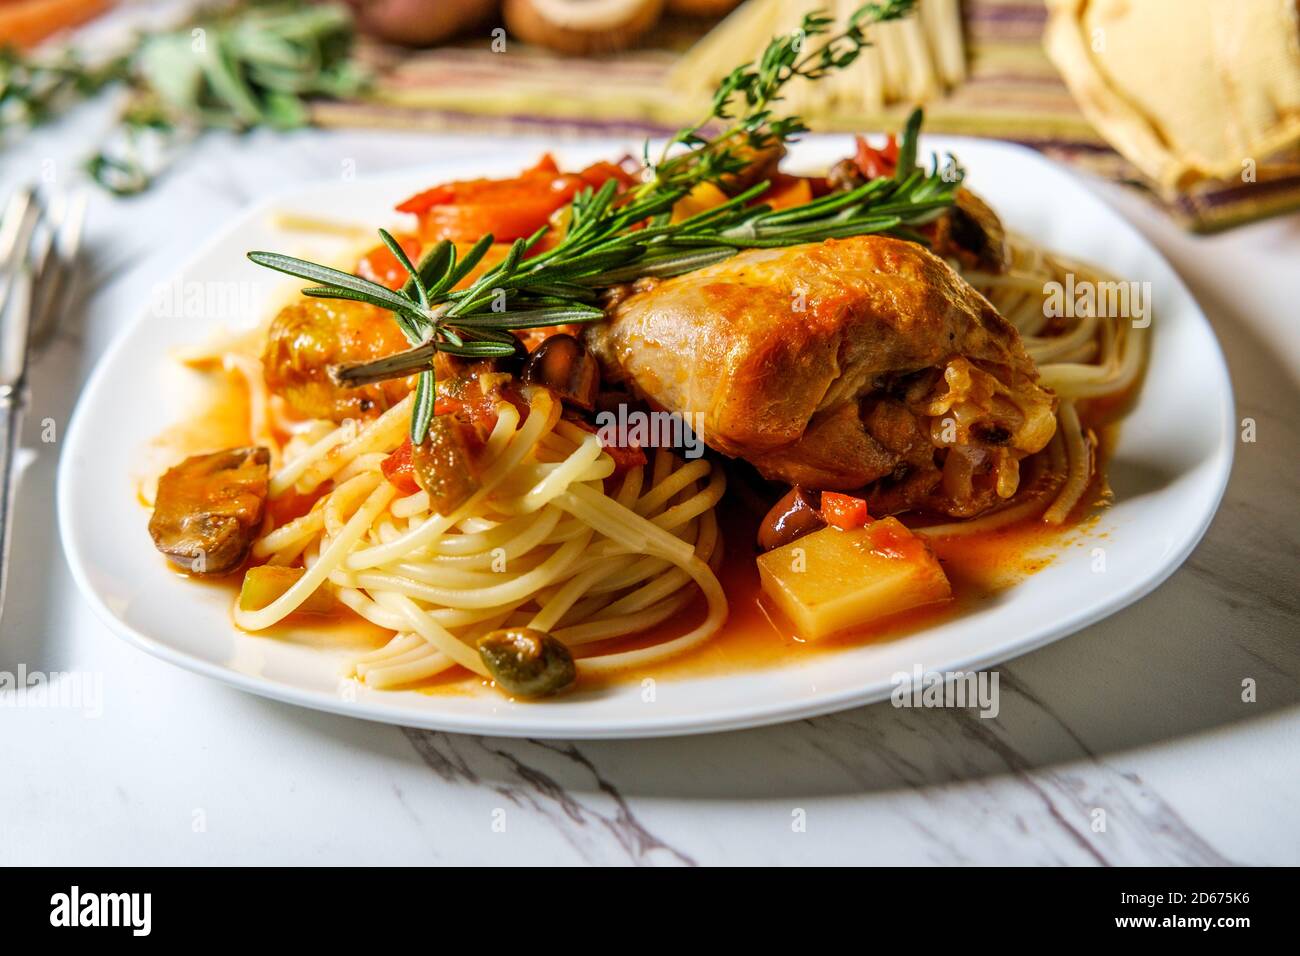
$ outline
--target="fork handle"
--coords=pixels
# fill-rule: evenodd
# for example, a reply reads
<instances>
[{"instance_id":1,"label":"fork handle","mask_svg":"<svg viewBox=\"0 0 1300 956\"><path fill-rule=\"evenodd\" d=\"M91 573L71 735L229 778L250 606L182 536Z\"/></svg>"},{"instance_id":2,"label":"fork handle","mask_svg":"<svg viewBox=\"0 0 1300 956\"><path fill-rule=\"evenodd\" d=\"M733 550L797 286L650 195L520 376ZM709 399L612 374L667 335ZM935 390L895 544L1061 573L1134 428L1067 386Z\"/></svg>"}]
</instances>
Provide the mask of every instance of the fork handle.
<instances>
[{"instance_id":1,"label":"fork handle","mask_svg":"<svg viewBox=\"0 0 1300 956\"><path fill-rule=\"evenodd\" d=\"M0 608L4 607L5 587L8 574L12 523L10 512L12 496L13 465L20 430L23 403L20 388L0 388Z\"/></svg>"}]
</instances>

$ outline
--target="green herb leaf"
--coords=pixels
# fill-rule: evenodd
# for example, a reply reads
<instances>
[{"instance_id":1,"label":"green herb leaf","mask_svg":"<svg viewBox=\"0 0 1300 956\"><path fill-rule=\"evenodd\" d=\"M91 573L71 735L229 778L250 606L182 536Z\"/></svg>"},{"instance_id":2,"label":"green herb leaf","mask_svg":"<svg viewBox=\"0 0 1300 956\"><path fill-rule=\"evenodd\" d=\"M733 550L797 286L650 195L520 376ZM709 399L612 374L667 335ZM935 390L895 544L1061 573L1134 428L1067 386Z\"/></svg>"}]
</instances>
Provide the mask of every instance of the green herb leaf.
<instances>
[{"instance_id":1,"label":"green herb leaf","mask_svg":"<svg viewBox=\"0 0 1300 956\"><path fill-rule=\"evenodd\" d=\"M435 373L430 369L419 374L415 391L410 431L410 438L413 445L421 444L424 440L433 417L436 401L436 384Z\"/></svg>"}]
</instances>

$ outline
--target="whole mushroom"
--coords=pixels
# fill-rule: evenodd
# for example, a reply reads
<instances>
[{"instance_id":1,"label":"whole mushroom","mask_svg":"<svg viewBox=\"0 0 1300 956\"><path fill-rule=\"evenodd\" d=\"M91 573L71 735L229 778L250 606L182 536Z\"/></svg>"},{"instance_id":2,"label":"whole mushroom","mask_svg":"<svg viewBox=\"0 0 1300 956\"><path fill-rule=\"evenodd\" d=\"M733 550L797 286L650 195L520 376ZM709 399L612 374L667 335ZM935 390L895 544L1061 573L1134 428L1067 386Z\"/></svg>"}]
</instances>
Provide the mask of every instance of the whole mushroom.
<instances>
[{"instance_id":1,"label":"whole mushroom","mask_svg":"<svg viewBox=\"0 0 1300 956\"><path fill-rule=\"evenodd\" d=\"M513 37L563 53L579 55L615 51L629 47L654 25L663 13L666 0L505 0L504 16L507 27Z\"/></svg>"},{"instance_id":2,"label":"whole mushroom","mask_svg":"<svg viewBox=\"0 0 1300 956\"><path fill-rule=\"evenodd\" d=\"M361 31L388 42L415 47L432 45L449 39L474 26L485 22L499 10L499 0L348 0Z\"/></svg>"}]
</instances>

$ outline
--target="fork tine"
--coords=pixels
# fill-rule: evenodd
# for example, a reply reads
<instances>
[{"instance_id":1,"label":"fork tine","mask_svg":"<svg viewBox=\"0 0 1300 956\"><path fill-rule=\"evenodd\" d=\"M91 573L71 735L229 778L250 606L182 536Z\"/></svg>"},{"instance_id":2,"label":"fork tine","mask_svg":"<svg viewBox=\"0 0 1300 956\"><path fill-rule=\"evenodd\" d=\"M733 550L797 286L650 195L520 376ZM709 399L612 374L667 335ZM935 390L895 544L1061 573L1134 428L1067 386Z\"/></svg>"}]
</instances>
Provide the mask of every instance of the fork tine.
<instances>
[{"instance_id":1,"label":"fork tine","mask_svg":"<svg viewBox=\"0 0 1300 956\"><path fill-rule=\"evenodd\" d=\"M15 191L9 198L3 215L0 219L0 268L8 270L16 248L19 248L19 239L25 232L29 239L35 223L34 195L30 189L24 188Z\"/></svg>"},{"instance_id":2,"label":"fork tine","mask_svg":"<svg viewBox=\"0 0 1300 956\"><path fill-rule=\"evenodd\" d=\"M24 266L28 265L31 239L40 216L40 209L34 201L34 194L28 189L20 189L11 195L0 223L0 316L4 315L16 281L15 276Z\"/></svg>"},{"instance_id":3,"label":"fork tine","mask_svg":"<svg viewBox=\"0 0 1300 956\"><path fill-rule=\"evenodd\" d=\"M29 347L32 295L31 239L41 213L29 190L20 190L11 197L0 225L0 278L4 282L0 287L0 396L10 401L20 392L26 370Z\"/></svg>"},{"instance_id":4,"label":"fork tine","mask_svg":"<svg viewBox=\"0 0 1300 956\"><path fill-rule=\"evenodd\" d=\"M5 293L8 307L0 311L0 397L8 401L21 391L27 363L30 309L32 294L32 285L30 273L26 268L13 268L8 278Z\"/></svg>"},{"instance_id":5,"label":"fork tine","mask_svg":"<svg viewBox=\"0 0 1300 956\"><path fill-rule=\"evenodd\" d=\"M42 348L56 328L58 316L62 314L71 297L76 275L73 264L80 247L88 196L82 191L70 196L59 196L57 209L44 254L39 264L36 285L40 297L34 305L30 339L33 348Z\"/></svg>"}]
</instances>

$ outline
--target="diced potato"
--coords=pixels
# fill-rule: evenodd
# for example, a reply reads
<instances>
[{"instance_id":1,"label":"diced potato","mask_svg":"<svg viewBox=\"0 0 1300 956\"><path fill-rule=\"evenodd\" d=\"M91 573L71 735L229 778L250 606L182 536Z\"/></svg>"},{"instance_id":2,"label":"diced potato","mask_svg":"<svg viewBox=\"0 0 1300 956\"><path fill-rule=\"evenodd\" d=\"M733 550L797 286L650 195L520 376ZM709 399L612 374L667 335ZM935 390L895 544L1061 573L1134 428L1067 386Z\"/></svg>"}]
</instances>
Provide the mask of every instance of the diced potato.
<instances>
[{"instance_id":1,"label":"diced potato","mask_svg":"<svg viewBox=\"0 0 1300 956\"><path fill-rule=\"evenodd\" d=\"M266 607L283 595L306 573L304 568L264 565L251 568L245 573L239 597L239 607L245 611L256 611ZM309 595L297 608L296 613L331 614L336 610L336 602L331 585L326 581Z\"/></svg>"},{"instance_id":2,"label":"diced potato","mask_svg":"<svg viewBox=\"0 0 1300 956\"><path fill-rule=\"evenodd\" d=\"M703 182L693 188L690 193L683 197L674 205L672 213L672 222L679 222L692 216L720 205L727 201L728 197L721 189L711 183Z\"/></svg>"},{"instance_id":3,"label":"diced potato","mask_svg":"<svg viewBox=\"0 0 1300 956\"><path fill-rule=\"evenodd\" d=\"M894 518L885 518L851 530L824 528L764 554L757 559L763 591L795 624L801 637L809 641L910 608L948 599L951 595L950 583L928 545Z\"/></svg>"}]
</instances>

